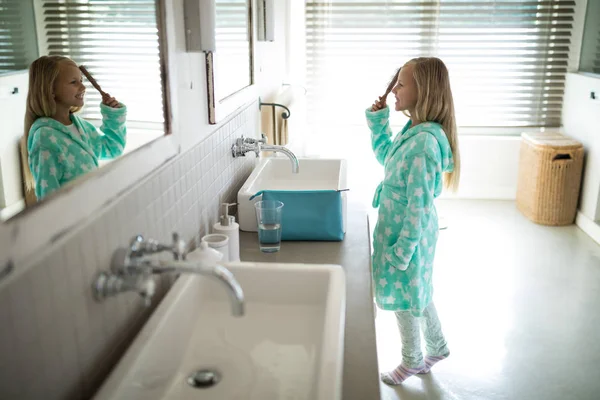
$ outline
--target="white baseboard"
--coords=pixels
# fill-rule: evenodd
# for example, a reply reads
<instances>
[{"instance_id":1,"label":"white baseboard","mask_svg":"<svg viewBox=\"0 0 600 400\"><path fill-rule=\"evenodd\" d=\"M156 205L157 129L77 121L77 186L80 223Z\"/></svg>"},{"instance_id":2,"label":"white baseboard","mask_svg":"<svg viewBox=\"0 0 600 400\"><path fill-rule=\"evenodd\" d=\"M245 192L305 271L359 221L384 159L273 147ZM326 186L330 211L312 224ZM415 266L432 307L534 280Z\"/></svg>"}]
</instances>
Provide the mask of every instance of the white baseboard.
<instances>
[{"instance_id":1,"label":"white baseboard","mask_svg":"<svg viewBox=\"0 0 600 400\"><path fill-rule=\"evenodd\" d=\"M0 209L0 223L14 216L25 209L25 203L24 199L21 199L7 207L3 208Z\"/></svg>"},{"instance_id":2,"label":"white baseboard","mask_svg":"<svg viewBox=\"0 0 600 400\"><path fill-rule=\"evenodd\" d=\"M576 225L587 234L595 241L600 245L600 226L595 222L580 212L578 211L576 219Z\"/></svg>"}]
</instances>

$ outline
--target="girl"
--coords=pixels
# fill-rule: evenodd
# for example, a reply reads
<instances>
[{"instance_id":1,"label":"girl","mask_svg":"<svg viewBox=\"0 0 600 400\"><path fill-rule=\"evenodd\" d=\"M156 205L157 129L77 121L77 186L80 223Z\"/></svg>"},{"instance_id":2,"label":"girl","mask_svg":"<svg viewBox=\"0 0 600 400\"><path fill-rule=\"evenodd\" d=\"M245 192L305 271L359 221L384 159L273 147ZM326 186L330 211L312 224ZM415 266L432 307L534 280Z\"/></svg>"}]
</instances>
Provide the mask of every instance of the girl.
<instances>
[{"instance_id":1,"label":"girl","mask_svg":"<svg viewBox=\"0 0 600 400\"><path fill-rule=\"evenodd\" d=\"M82 74L77 65L67 57L57 56L42 56L31 64L29 71L29 87L23 141L21 145L24 160L28 160L28 165L23 165L26 192L35 189L35 194L38 200L43 198L63 185L98 167L98 159L112 159L122 154L126 141L126 107L109 95L103 96L101 107L103 135L99 134L93 125L74 114L81 109L84 104L85 87L82 82Z\"/></svg>"},{"instance_id":2,"label":"girl","mask_svg":"<svg viewBox=\"0 0 600 400\"><path fill-rule=\"evenodd\" d=\"M435 363L447 357L449 352L432 299L432 269L438 233L438 220L433 201L441 193L444 181L446 187L457 190L460 167L453 101L448 72L443 62L437 58L415 58L401 68L393 92L396 99L395 110L404 112L410 119L401 132L392 141L389 123L389 109L384 98L380 97L366 113L368 125L372 133L372 146L377 159L385 168L385 177L376 190L373 206L379 208L379 216L374 236L373 275L377 304L381 309L395 311L402 340L402 363L393 371L381 374L381 380L395 386L414 374L428 372ZM427 357L423 358L420 342L421 328L426 342Z\"/></svg>"}]
</instances>

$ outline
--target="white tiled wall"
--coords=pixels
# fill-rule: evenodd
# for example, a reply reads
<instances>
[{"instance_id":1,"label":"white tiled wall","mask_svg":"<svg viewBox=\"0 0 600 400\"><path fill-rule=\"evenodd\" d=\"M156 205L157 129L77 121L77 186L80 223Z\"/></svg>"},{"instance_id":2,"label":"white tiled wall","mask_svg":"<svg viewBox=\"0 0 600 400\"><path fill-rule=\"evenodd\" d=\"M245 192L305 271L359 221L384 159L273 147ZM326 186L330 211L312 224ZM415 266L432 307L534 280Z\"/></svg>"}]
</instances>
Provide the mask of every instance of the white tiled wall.
<instances>
[{"instance_id":1,"label":"white tiled wall","mask_svg":"<svg viewBox=\"0 0 600 400\"><path fill-rule=\"evenodd\" d=\"M126 245L134 234L140 233L169 243L172 231L177 231L186 239L201 236L217 220L220 201L234 201L237 192L255 165L255 155L236 159L231 156L231 146L238 136L257 137L258 107L253 103L200 143L132 188L119 202L81 227L66 243L57 247L45 261L34 267L0 292L0 399L88 399L98 387L146 320L151 310L144 307L140 298L134 293L123 294L101 303L95 302L91 295L91 282L99 271L109 269L112 253L117 247ZM172 282L170 277L163 277L159 285L159 292L153 302L155 306Z\"/></svg>"}]
</instances>

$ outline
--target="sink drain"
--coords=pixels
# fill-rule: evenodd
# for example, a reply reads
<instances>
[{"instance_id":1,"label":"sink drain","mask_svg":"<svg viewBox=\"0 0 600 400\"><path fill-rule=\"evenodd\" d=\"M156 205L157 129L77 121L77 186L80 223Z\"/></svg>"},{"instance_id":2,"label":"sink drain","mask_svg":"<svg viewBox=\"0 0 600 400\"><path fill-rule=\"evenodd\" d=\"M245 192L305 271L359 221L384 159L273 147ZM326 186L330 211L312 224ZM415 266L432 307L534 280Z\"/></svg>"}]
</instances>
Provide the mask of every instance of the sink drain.
<instances>
[{"instance_id":1,"label":"sink drain","mask_svg":"<svg viewBox=\"0 0 600 400\"><path fill-rule=\"evenodd\" d=\"M208 388L213 386L220 382L221 376L219 372L215 370L204 369L193 372L187 379L187 383L191 386L195 388Z\"/></svg>"}]
</instances>

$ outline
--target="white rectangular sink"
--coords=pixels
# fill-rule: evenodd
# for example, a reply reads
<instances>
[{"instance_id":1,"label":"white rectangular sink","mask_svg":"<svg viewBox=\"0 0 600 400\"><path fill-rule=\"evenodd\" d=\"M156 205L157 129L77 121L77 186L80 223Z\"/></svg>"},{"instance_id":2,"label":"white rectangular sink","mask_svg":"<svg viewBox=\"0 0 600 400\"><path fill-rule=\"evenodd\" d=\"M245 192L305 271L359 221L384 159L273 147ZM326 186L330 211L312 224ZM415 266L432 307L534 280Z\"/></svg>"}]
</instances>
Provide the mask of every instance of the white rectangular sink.
<instances>
[{"instance_id":1,"label":"white rectangular sink","mask_svg":"<svg viewBox=\"0 0 600 400\"><path fill-rule=\"evenodd\" d=\"M258 263L237 263L226 265L240 283L246 298L246 314L241 317L231 316L231 306L225 285L209 276L182 275L176 282L97 394L94 399L107 399L150 400L154 399L259 400L333 400L341 398L345 313L345 283L344 272L340 266L326 265ZM213 387L201 389L191 387L186 380L194 371L206 368L217 370L223 379Z\"/></svg>"},{"instance_id":2,"label":"white rectangular sink","mask_svg":"<svg viewBox=\"0 0 600 400\"><path fill-rule=\"evenodd\" d=\"M299 158L299 173L293 174L290 160L286 157L270 157L261 159L257 166L246 181L238 193L237 199L238 203L238 217L241 231L255 232L258 230L254 205L261 198L249 199L262 190L347 190L347 171L346 160L340 159L321 159ZM347 205L346 192L342 193L343 229L346 233L347 219Z\"/></svg>"}]
</instances>

